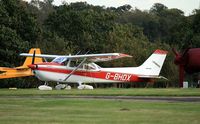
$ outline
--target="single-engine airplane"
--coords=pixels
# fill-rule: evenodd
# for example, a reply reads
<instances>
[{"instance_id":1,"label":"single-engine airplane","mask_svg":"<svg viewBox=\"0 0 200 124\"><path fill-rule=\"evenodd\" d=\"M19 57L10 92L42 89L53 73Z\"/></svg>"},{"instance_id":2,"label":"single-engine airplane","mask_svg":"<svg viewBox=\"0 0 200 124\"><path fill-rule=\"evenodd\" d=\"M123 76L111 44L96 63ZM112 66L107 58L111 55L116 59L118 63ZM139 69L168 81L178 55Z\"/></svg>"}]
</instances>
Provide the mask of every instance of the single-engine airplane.
<instances>
[{"instance_id":1,"label":"single-engine airplane","mask_svg":"<svg viewBox=\"0 0 200 124\"><path fill-rule=\"evenodd\" d=\"M33 74L31 70L27 65L30 65L32 61L32 57L27 57L22 66L17 67L13 68L4 67L0 67L0 79L12 78L21 77L29 76L33 76ZM37 54L41 54L41 53L40 49L30 49L29 54L33 54L35 50L36 55ZM42 58L35 57L34 60L35 58L34 62L35 64L37 63L41 63L42 61L43 63Z\"/></svg>"},{"instance_id":2,"label":"single-engine airplane","mask_svg":"<svg viewBox=\"0 0 200 124\"><path fill-rule=\"evenodd\" d=\"M84 85L81 83L111 83L116 82L114 83L125 82L147 82L157 78L162 78L162 76L159 76L162 67L167 54L167 51L165 51L157 49L154 52L143 64L138 67L129 67L107 68L103 68L94 63L95 62L108 61L125 57L133 57L131 56L126 54L118 53L110 53L96 54L74 55L67 55L69 56L61 55L53 55L41 54L39 55L34 53L34 54L21 53L20 56L26 56L33 57L33 61L35 57L48 58L52 58L54 59L50 62L46 62L35 64L37 63L32 62L33 64L28 65L33 71L33 72L38 79L46 82L51 81L66 83L77 83L79 84L78 89L93 89L93 87L89 85ZM82 61L77 64L77 60L81 60ZM42 85L40 86L44 86L46 85Z\"/></svg>"}]
</instances>

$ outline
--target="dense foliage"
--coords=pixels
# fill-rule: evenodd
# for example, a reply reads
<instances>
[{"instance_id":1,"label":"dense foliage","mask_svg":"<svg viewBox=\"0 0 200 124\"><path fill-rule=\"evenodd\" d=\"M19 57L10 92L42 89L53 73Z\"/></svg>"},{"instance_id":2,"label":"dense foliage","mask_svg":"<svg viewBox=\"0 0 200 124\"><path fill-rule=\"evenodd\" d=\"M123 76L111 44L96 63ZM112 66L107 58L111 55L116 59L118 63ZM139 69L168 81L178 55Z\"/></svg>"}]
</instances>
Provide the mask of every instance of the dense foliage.
<instances>
[{"instance_id":1,"label":"dense foliage","mask_svg":"<svg viewBox=\"0 0 200 124\"><path fill-rule=\"evenodd\" d=\"M54 54L75 54L82 49L83 53L87 51L91 53L118 52L130 54L133 58L125 59L104 63L98 63L102 66L137 66L143 62L155 49L159 49L168 50L169 52L167 59L162 70L161 74L169 79L169 81L161 81L161 86L177 86L178 80L178 74L177 69L173 62L174 56L171 51L172 46L182 50L189 46L194 47L199 47L200 43L200 10L194 10L193 14L189 16L184 16L184 12L178 9L169 9L165 5L158 3L154 4L149 11L142 11L138 9L134 9L129 5L121 6L117 8L113 7L106 8L101 6L96 6L90 5L85 2L78 2L69 4L65 3L59 6L55 6L52 4L53 0L44 0L44 2L37 0L33 0L29 3L19 0L0 0L0 58L1 66L17 66L22 63L24 58L21 58L17 55L21 52L26 52L32 47L40 47L43 53ZM31 87L35 85L35 83L32 85L24 83L20 86L21 82L33 82L34 79L30 78L25 78L21 79L11 79L12 82L16 82L18 86L25 87ZM1 80L6 87L10 80Z\"/></svg>"}]
</instances>

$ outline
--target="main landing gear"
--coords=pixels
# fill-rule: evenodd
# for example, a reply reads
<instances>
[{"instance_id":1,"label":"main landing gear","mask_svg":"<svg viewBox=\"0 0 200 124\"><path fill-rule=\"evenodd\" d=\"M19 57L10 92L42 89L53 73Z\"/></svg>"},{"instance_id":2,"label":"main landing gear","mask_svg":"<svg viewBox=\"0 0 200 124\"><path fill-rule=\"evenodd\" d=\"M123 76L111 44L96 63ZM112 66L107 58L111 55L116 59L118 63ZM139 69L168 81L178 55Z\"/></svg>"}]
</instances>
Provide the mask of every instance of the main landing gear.
<instances>
[{"instance_id":1,"label":"main landing gear","mask_svg":"<svg viewBox=\"0 0 200 124\"><path fill-rule=\"evenodd\" d=\"M93 86L84 84L81 83L83 82L78 82L79 86L76 88L80 90L86 89L93 90L94 89Z\"/></svg>"},{"instance_id":2,"label":"main landing gear","mask_svg":"<svg viewBox=\"0 0 200 124\"><path fill-rule=\"evenodd\" d=\"M40 90L52 90L52 87L48 86L48 83L46 81L44 85L41 85L37 88Z\"/></svg>"},{"instance_id":3,"label":"main landing gear","mask_svg":"<svg viewBox=\"0 0 200 124\"><path fill-rule=\"evenodd\" d=\"M57 85L55 87L56 90L60 90L64 89L69 90L71 89L71 86L67 84L59 84L59 82L57 82Z\"/></svg>"},{"instance_id":4,"label":"main landing gear","mask_svg":"<svg viewBox=\"0 0 200 124\"><path fill-rule=\"evenodd\" d=\"M55 87L56 90L60 90L64 89L69 90L71 89L71 86L66 84L59 84L59 82L57 82L57 85ZM47 85L49 84L46 82L45 81L44 85L41 85L37 88L40 90L52 90L53 88Z\"/></svg>"},{"instance_id":5,"label":"main landing gear","mask_svg":"<svg viewBox=\"0 0 200 124\"><path fill-rule=\"evenodd\" d=\"M57 84L55 87L56 90L64 90L62 89L70 90L71 88L71 86L66 84L60 84L58 81ZM93 86L84 84L81 83L83 82L78 82L79 86L78 85L77 89L82 90L86 89L89 90L93 90L94 89ZM47 91L48 90L52 90L53 88L49 86L48 87L48 82L45 82L44 85L40 85L38 88L39 90L43 90Z\"/></svg>"}]
</instances>

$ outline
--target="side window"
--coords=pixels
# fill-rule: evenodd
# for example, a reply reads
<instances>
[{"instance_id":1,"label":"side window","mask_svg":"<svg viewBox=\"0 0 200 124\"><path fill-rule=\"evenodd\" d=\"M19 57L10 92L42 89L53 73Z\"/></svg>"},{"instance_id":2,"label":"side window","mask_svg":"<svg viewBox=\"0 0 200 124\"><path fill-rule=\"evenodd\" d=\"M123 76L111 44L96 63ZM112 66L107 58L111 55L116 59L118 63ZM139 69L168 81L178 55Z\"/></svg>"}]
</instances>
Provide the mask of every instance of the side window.
<instances>
[{"instance_id":1,"label":"side window","mask_svg":"<svg viewBox=\"0 0 200 124\"><path fill-rule=\"evenodd\" d=\"M63 62L62 61L62 65L66 65L65 66L68 64L68 60L67 60Z\"/></svg>"},{"instance_id":2,"label":"side window","mask_svg":"<svg viewBox=\"0 0 200 124\"><path fill-rule=\"evenodd\" d=\"M88 64L85 64L84 67L84 69L88 70L89 68Z\"/></svg>"},{"instance_id":3,"label":"side window","mask_svg":"<svg viewBox=\"0 0 200 124\"><path fill-rule=\"evenodd\" d=\"M94 68L91 64L85 64L84 67L84 69L89 70L95 70L95 66Z\"/></svg>"},{"instance_id":4,"label":"side window","mask_svg":"<svg viewBox=\"0 0 200 124\"><path fill-rule=\"evenodd\" d=\"M95 67L94 67L90 65L89 66L89 70L95 70Z\"/></svg>"},{"instance_id":5,"label":"side window","mask_svg":"<svg viewBox=\"0 0 200 124\"><path fill-rule=\"evenodd\" d=\"M70 63L70 67L77 67L78 65L79 64L75 61L71 61Z\"/></svg>"},{"instance_id":6,"label":"side window","mask_svg":"<svg viewBox=\"0 0 200 124\"><path fill-rule=\"evenodd\" d=\"M70 63L70 67L77 67L80 63L76 61L71 61ZM83 65L82 64L79 68L79 69L83 69Z\"/></svg>"},{"instance_id":7,"label":"side window","mask_svg":"<svg viewBox=\"0 0 200 124\"><path fill-rule=\"evenodd\" d=\"M83 69L83 65L82 64L79 68L79 69Z\"/></svg>"}]
</instances>

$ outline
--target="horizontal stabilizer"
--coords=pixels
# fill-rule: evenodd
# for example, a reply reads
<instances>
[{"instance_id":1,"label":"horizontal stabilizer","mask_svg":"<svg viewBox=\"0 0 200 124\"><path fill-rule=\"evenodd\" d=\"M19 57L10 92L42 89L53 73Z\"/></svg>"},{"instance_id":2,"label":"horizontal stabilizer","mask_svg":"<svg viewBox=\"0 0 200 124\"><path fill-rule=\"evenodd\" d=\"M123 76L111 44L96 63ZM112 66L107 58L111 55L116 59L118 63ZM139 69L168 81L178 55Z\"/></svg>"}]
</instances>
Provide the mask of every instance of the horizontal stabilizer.
<instances>
[{"instance_id":1,"label":"horizontal stabilizer","mask_svg":"<svg viewBox=\"0 0 200 124\"><path fill-rule=\"evenodd\" d=\"M148 75L150 76L146 75L141 75L143 76L137 76L140 78L152 78L163 79L168 80L166 77L162 76L152 76Z\"/></svg>"}]
</instances>

